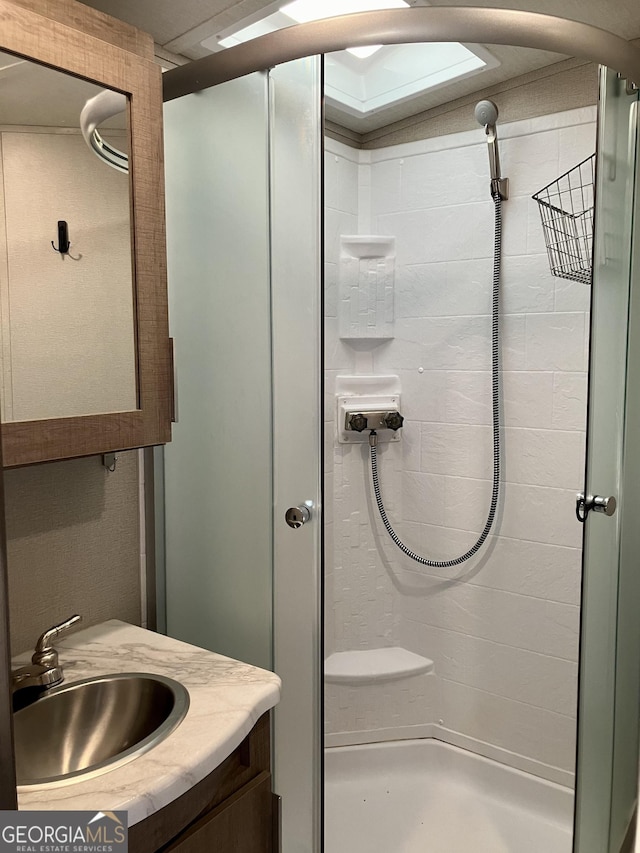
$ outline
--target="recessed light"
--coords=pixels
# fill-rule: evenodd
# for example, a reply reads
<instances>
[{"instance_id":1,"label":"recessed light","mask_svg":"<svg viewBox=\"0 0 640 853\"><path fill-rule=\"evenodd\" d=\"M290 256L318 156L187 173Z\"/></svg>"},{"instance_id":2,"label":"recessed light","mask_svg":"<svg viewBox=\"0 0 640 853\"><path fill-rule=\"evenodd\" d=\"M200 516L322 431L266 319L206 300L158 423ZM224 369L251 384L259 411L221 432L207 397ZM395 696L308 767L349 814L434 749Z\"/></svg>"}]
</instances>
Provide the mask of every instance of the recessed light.
<instances>
[{"instance_id":1,"label":"recessed light","mask_svg":"<svg viewBox=\"0 0 640 853\"><path fill-rule=\"evenodd\" d=\"M296 23L304 23L350 13L395 8L406 8L410 5L404 0L294 0L267 17L256 21L226 37L217 39L217 46L228 48L276 30L285 25L285 16ZM347 48L348 52L360 59L368 58L381 49L382 45L366 46ZM208 40L202 43L208 47Z\"/></svg>"},{"instance_id":2,"label":"recessed light","mask_svg":"<svg viewBox=\"0 0 640 853\"><path fill-rule=\"evenodd\" d=\"M359 12L375 11L387 9L408 7L409 3L404 0L295 0L279 8L281 12L299 23L304 23Z\"/></svg>"}]
</instances>

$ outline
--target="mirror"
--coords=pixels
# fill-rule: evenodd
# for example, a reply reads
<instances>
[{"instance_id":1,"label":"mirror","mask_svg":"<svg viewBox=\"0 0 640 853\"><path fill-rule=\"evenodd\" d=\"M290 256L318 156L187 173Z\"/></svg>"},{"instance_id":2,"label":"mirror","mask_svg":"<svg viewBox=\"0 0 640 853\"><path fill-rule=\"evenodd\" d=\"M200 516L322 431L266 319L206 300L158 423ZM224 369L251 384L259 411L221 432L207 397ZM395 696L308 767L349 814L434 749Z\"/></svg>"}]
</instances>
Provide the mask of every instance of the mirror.
<instances>
[{"instance_id":1,"label":"mirror","mask_svg":"<svg viewBox=\"0 0 640 853\"><path fill-rule=\"evenodd\" d=\"M0 410L3 422L19 422L136 410L138 406L138 391L130 191L129 175L108 166L86 145L78 120L85 101L104 90L81 79L8 53L0 53L0 238L0 343L2 355ZM99 134L116 148L129 152L128 109L101 125Z\"/></svg>"}]
</instances>

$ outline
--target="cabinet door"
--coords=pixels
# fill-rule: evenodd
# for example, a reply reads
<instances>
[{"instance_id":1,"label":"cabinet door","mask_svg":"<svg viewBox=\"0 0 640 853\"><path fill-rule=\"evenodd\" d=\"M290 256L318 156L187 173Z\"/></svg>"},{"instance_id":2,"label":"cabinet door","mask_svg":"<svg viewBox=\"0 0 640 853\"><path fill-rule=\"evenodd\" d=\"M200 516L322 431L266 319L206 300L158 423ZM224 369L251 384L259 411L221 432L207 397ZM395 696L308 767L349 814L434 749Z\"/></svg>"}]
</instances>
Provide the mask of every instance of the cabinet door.
<instances>
[{"instance_id":1,"label":"cabinet door","mask_svg":"<svg viewBox=\"0 0 640 853\"><path fill-rule=\"evenodd\" d=\"M203 818L165 849L165 853L202 853L202 851L223 851L227 853L272 853L274 828L273 813L273 796L271 790L271 775L265 771L225 801L216 809Z\"/></svg>"},{"instance_id":2,"label":"cabinet door","mask_svg":"<svg viewBox=\"0 0 640 853\"><path fill-rule=\"evenodd\" d=\"M164 443L169 440L173 405L171 348L168 333L164 217L161 71L154 62L150 37L132 38L132 28L113 20L110 43L92 34L109 19L72 0L47 7L47 18L34 12L24 0L0 0L0 62L5 80L0 146L3 193L0 202L0 340L2 361L3 456L6 467ZM124 95L116 145L128 154L128 172L117 174L88 150L79 132L84 87L96 93L108 88ZM60 254L59 222L68 221L70 249Z\"/></svg>"}]
</instances>

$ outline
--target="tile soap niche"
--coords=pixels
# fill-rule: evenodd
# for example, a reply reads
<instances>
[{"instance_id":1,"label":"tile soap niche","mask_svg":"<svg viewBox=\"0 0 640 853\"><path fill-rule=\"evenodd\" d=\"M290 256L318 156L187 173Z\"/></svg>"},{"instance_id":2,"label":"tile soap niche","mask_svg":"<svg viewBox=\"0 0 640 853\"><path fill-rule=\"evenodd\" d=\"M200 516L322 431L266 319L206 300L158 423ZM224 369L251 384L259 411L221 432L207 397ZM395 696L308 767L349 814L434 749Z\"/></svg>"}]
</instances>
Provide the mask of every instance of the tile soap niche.
<instances>
[{"instance_id":1,"label":"tile soap niche","mask_svg":"<svg viewBox=\"0 0 640 853\"><path fill-rule=\"evenodd\" d=\"M394 335L395 236L343 235L340 240L339 299L338 311L339 319L339 334L342 339L392 339Z\"/></svg>"}]
</instances>

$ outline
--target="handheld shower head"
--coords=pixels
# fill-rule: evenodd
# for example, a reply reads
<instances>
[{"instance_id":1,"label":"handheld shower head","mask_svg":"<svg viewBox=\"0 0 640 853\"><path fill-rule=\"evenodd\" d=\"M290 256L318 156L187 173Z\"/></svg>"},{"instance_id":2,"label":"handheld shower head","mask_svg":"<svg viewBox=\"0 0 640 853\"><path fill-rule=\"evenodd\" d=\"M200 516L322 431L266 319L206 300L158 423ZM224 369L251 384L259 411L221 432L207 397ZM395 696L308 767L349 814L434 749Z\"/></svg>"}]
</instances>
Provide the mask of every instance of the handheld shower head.
<instances>
[{"instance_id":1,"label":"handheld shower head","mask_svg":"<svg viewBox=\"0 0 640 853\"><path fill-rule=\"evenodd\" d=\"M498 108L492 100L483 100L477 103L474 113L476 119L485 129L489 153L491 180L491 196L499 195L503 200L508 198L508 179L501 176L496 125L498 117Z\"/></svg>"},{"instance_id":2,"label":"handheld shower head","mask_svg":"<svg viewBox=\"0 0 640 853\"><path fill-rule=\"evenodd\" d=\"M489 126L495 126L498 118L498 109L495 103L490 100L482 100L476 105L474 113L475 117L479 124L486 127Z\"/></svg>"}]
</instances>

